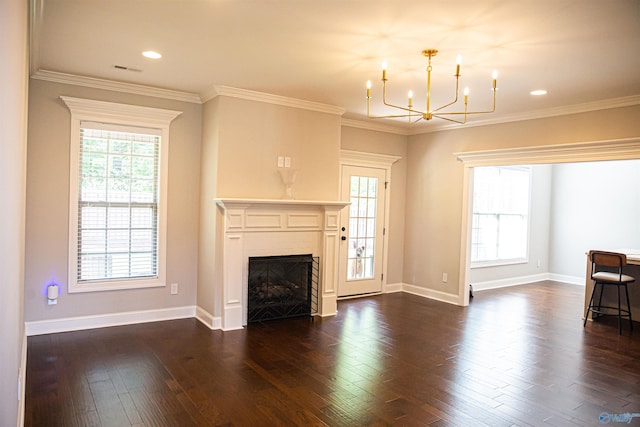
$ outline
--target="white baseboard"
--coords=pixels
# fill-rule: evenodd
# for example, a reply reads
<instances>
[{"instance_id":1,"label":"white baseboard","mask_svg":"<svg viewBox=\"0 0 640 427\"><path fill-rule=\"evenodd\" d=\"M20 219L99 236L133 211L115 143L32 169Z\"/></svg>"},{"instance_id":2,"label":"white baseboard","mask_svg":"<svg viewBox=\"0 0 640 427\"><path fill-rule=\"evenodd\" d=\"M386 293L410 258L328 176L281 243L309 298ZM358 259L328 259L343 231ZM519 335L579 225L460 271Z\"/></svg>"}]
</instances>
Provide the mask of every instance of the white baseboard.
<instances>
[{"instance_id":1,"label":"white baseboard","mask_svg":"<svg viewBox=\"0 0 640 427\"><path fill-rule=\"evenodd\" d=\"M196 309L194 306L172 308L118 313L112 313L101 315L84 316L69 318L56 319L41 321L25 322L25 332L27 336L31 336L45 334L89 329L122 325L186 318L194 318Z\"/></svg>"},{"instance_id":2,"label":"white baseboard","mask_svg":"<svg viewBox=\"0 0 640 427\"><path fill-rule=\"evenodd\" d=\"M402 292L403 288L403 283L396 283L392 284L386 284L384 287L383 293L387 293Z\"/></svg>"},{"instance_id":3,"label":"white baseboard","mask_svg":"<svg viewBox=\"0 0 640 427\"><path fill-rule=\"evenodd\" d=\"M503 279L472 283L473 288L474 292L477 291L501 288L505 287L521 285L541 281L548 280L548 273L542 273L540 274L524 276L514 277Z\"/></svg>"},{"instance_id":4,"label":"white baseboard","mask_svg":"<svg viewBox=\"0 0 640 427\"><path fill-rule=\"evenodd\" d=\"M533 275L515 277L497 280L473 283L472 284L474 292L477 291L501 288L505 287L522 285L536 282L548 280L584 286L585 279L579 277L562 275L550 273L542 273Z\"/></svg>"},{"instance_id":5,"label":"white baseboard","mask_svg":"<svg viewBox=\"0 0 640 427\"><path fill-rule=\"evenodd\" d=\"M458 305L459 298L457 294L452 294L416 286L403 283L402 286L402 291L412 294L447 303L451 304Z\"/></svg>"},{"instance_id":6,"label":"white baseboard","mask_svg":"<svg viewBox=\"0 0 640 427\"><path fill-rule=\"evenodd\" d=\"M221 329L221 318L214 316L199 306L196 306L196 310L195 315L196 319L212 330L216 330Z\"/></svg>"},{"instance_id":7,"label":"white baseboard","mask_svg":"<svg viewBox=\"0 0 640 427\"><path fill-rule=\"evenodd\" d=\"M564 275L549 273L548 280L561 282L564 283L582 286L585 286L586 281L585 277L580 277Z\"/></svg>"}]
</instances>

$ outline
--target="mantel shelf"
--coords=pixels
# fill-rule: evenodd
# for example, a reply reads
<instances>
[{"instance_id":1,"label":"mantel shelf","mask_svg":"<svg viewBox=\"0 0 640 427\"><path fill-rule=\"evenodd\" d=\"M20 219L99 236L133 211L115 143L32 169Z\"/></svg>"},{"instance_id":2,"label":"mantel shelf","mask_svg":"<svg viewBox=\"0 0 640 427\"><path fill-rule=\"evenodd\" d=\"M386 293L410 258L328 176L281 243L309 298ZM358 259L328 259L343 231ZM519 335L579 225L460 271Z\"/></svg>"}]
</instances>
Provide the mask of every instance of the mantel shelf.
<instances>
[{"instance_id":1,"label":"mantel shelf","mask_svg":"<svg viewBox=\"0 0 640 427\"><path fill-rule=\"evenodd\" d=\"M255 199L233 198L216 198L215 203L224 209L232 207L238 207L242 206L249 207L269 207L302 206L333 207L341 208L350 204L350 202L342 201L327 201L307 200L285 199Z\"/></svg>"}]
</instances>

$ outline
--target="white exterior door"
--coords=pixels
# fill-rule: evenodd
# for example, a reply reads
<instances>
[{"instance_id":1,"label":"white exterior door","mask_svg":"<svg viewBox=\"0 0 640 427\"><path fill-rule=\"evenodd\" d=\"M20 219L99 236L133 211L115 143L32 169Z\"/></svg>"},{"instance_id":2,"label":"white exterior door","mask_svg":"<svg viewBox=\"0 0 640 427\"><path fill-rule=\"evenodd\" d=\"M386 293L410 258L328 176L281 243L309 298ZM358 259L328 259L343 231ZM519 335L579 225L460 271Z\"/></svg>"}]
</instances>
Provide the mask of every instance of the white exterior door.
<instances>
[{"instance_id":1,"label":"white exterior door","mask_svg":"<svg viewBox=\"0 0 640 427\"><path fill-rule=\"evenodd\" d=\"M378 168L342 165L341 184L341 199L352 203L343 210L341 216L340 257L339 268L338 297L382 292L382 284L384 238L383 236L386 190L385 192L386 170Z\"/></svg>"}]
</instances>

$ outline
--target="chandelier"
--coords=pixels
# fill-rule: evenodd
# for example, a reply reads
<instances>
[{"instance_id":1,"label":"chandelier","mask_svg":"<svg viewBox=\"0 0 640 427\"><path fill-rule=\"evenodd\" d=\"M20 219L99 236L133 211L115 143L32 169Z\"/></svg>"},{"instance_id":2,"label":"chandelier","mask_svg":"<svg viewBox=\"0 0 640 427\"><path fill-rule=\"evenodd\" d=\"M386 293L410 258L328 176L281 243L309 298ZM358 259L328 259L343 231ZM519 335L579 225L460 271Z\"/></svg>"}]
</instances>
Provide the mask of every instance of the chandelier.
<instances>
[{"instance_id":1,"label":"chandelier","mask_svg":"<svg viewBox=\"0 0 640 427\"><path fill-rule=\"evenodd\" d=\"M430 120L434 118L438 118L461 124L467 123L467 115L493 113L496 105L497 77L497 73L494 69L492 77L492 84L493 106L491 110L483 111L468 111L469 88L465 88L463 97L464 107L464 111L442 111L445 109L458 102L461 56L458 54L455 75L455 97L451 102L434 109L431 106L431 74L432 70L431 59L437 55L438 50L434 49L427 49L422 51L423 56L428 58L426 90L426 108L422 110L414 108L413 103L413 91L408 91L408 102L406 106L395 105L387 101L386 95L387 77L387 65L385 60L382 65L382 99L384 105L395 108L402 111L402 113L389 115L377 116L370 115L371 87L371 80L367 81L367 116L370 118L400 118L407 117L409 123L413 123L423 120ZM456 119L446 116L462 116L462 119Z\"/></svg>"}]
</instances>

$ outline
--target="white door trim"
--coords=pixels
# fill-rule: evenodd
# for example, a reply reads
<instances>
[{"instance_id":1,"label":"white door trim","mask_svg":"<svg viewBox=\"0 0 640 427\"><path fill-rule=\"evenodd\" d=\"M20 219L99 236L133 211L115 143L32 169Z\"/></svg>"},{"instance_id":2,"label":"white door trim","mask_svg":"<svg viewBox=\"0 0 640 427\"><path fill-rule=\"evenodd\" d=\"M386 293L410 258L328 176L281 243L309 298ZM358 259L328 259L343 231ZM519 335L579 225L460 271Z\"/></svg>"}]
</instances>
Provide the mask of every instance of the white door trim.
<instances>
[{"instance_id":1,"label":"white door trim","mask_svg":"<svg viewBox=\"0 0 640 427\"><path fill-rule=\"evenodd\" d=\"M387 189L385 194L384 217L384 229L389 231L389 217L391 194L391 187L390 183L392 183L391 168L394 163L402 158L397 156L346 150L340 150L340 170L339 185L342 186L342 170L344 165L384 169L385 171ZM385 231L383 235L382 286L382 293L386 292L388 256L388 235ZM347 256L340 252L339 257Z\"/></svg>"}]
</instances>

